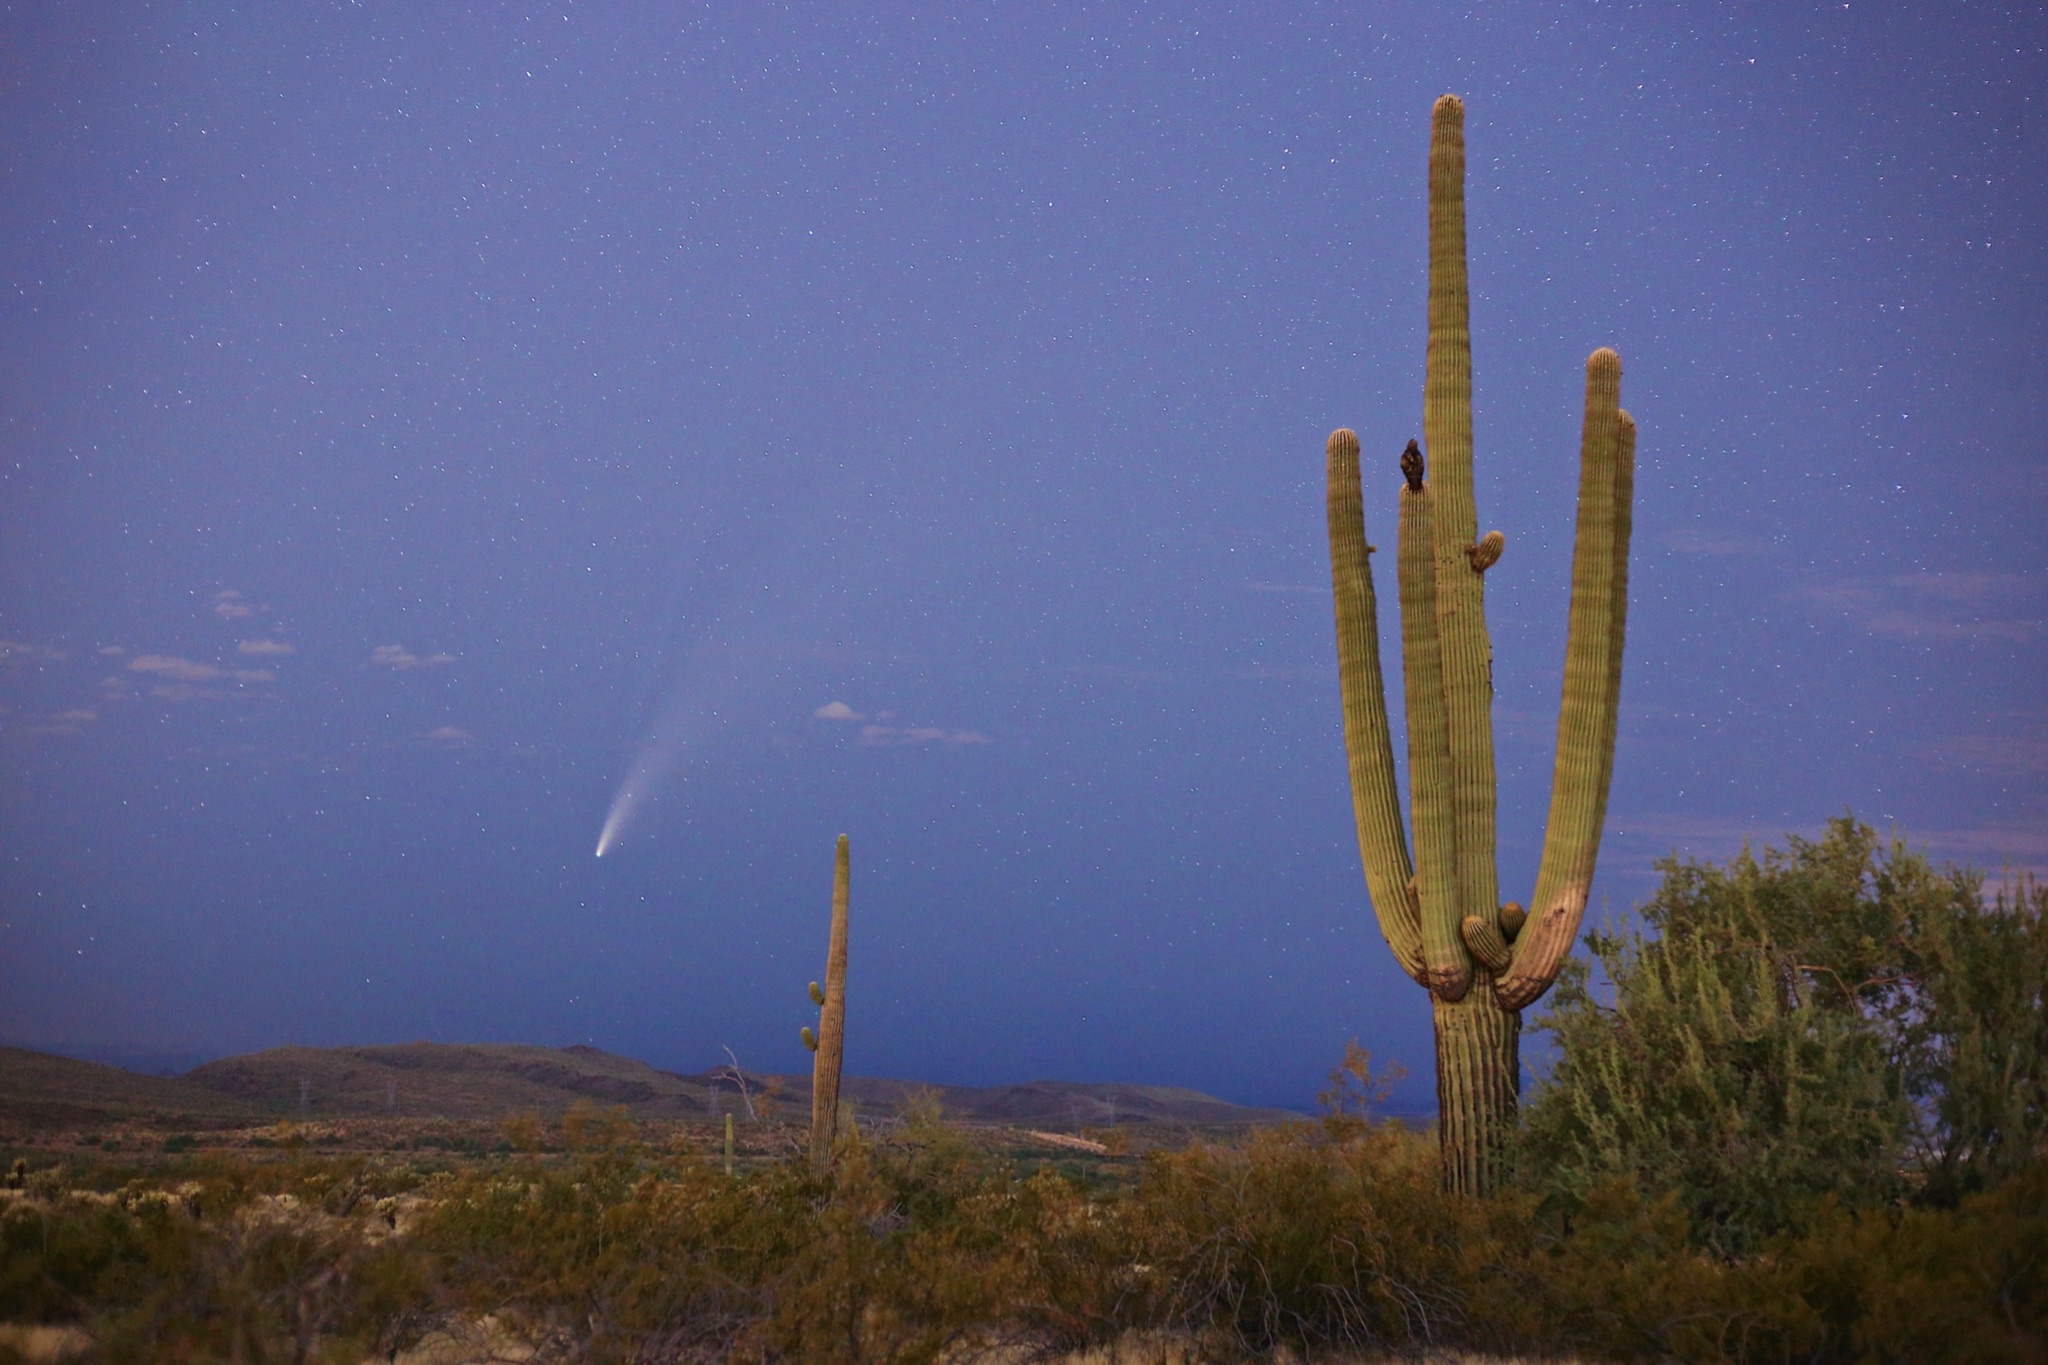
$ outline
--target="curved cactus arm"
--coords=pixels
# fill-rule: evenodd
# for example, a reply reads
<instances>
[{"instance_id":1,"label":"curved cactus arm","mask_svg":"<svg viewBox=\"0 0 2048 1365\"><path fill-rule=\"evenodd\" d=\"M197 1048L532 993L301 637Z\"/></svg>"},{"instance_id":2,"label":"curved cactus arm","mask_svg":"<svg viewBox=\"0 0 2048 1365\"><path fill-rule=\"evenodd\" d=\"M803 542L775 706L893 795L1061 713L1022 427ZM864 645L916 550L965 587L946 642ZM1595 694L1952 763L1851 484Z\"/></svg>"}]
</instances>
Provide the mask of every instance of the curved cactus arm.
<instances>
[{"instance_id":1,"label":"curved cactus arm","mask_svg":"<svg viewBox=\"0 0 2048 1365\"><path fill-rule=\"evenodd\" d=\"M1516 1010L1536 1000L1551 985L1579 929L1595 866L1612 771L1627 598L1627 560L1633 490L1634 424L1619 408L1620 360L1614 351L1602 347L1588 358L1578 514L1565 670L1549 818L1530 918L1514 943L1512 966L1495 984L1501 1005Z\"/></svg>"},{"instance_id":2,"label":"curved cactus arm","mask_svg":"<svg viewBox=\"0 0 2048 1365\"><path fill-rule=\"evenodd\" d=\"M826 973L814 1065L812 1105L811 1152L814 1163L829 1161L836 1133L840 1085L843 1060L850 868L849 841L843 833L836 844L832 909Z\"/></svg>"},{"instance_id":3,"label":"curved cactus arm","mask_svg":"<svg viewBox=\"0 0 2048 1365\"><path fill-rule=\"evenodd\" d=\"M1511 962L1511 950L1498 924L1478 916L1466 916L1461 927L1461 936L1475 959L1490 971L1499 972L1505 970Z\"/></svg>"},{"instance_id":4,"label":"curved cactus arm","mask_svg":"<svg viewBox=\"0 0 2048 1365\"><path fill-rule=\"evenodd\" d=\"M1358 439L1348 428L1333 432L1327 442L1327 508L1344 732L1359 852L1369 894L1380 928L1398 963L1417 981L1425 979L1419 915L1411 887L1413 871L1399 809L1379 647L1376 602L1364 525Z\"/></svg>"},{"instance_id":5,"label":"curved cactus arm","mask_svg":"<svg viewBox=\"0 0 2048 1365\"><path fill-rule=\"evenodd\" d=\"M1471 964L1458 929L1461 913L1456 893L1457 833L1451 791L1451 757L1437 628L1435 546L1432 529L1432 491L1422 480L1422 461L1412 442L1402 464L1409 480L1400 493L1398 564L1410 789L1426 987L1443 1000L1456 1001L1471 985Z\"/></svg>"},{"instance_id":6,"label":"curved cactus arm","mask_svg":"<svg viewBox=\"0 0 2048 1365\"><path fill-rule=\"evenodd\" d=\"M1491 718L1491 649L1484 618L1481 553L1498 553L1498 541L1484 551L1478 536L1473 484L1472 372L1466 242L1464 105L1456 96L1444 95L1433 106L1429 169L1429 288L1423 437L1430 461L1437 579L1436 610L1451 758L1451 800L1456 826L1458 916L1492 917L1497 911L1495 759Z\"/></svg>"}]
</instances>

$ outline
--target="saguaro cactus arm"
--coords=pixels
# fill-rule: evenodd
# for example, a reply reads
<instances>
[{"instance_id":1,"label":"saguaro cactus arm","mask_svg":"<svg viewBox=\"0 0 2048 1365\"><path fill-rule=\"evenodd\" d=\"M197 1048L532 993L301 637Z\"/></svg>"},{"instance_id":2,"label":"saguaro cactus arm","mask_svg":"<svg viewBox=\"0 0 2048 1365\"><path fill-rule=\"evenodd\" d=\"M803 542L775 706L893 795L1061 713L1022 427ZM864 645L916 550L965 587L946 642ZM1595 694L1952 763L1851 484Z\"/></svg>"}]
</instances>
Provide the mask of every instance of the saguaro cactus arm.
<instances>
[{"instance_id":1,"label":"saguaro cactus arm","mask_svg":"<svg viewBox=\"0 0 2048 1365\"><path fill-rule=\"evenodd\" d=\"M1495 852L1496 783L1491 711L1491 649L1484 618L1483 583L1473 484L1472 373L1466 243L1464 106L1456 96L1444 95L1433 106L1429 169L1429 288L1423 437L1431 466L1437 588L1435 600L1451 758L1451 801L1456 827L1458 915L1493 916L1498 906Z\"/></svg>"},{"instance_id":2,"label":"saguaro cactus arm","mask_svg":"<svg viewBox=\"0 0 2048 1365\"><path fill-rule=\"evenodd\" d=\"M1364 523L1358 440L1354 432L1339 428L1327 441L1327 518L1330 543L1344 733L1360 857L1376 919L1397 961L1415 980L1424 981L1421 925L1413 888L1413 871L1398 805L1378 638L1377 609Z\"/></svg>"},{"instance_id":3,"label":"saguaro cactus arm","mask_svg":"<svg viewBox=\"0 0 2048 1365\"><path fill-rule=\"evenodd\" d=\"M1471 964L1457 929L1461 915L1457 893L1458 832L1451 796L1452 765L1437 626L1437 594L1432 489L1420 480L1421 461L1412 440L1402 462L1409 483L1400 490L1399 539L1397 560L1404 669L1403 687L1406 706L1410 797L1417 868L1416 881L1426 973L1424 984L1441 1000L1456 1001L1471 987Z\"/></svg>"},{"instance_id":4,"label":"saguaro cactus arm","mask_svg":"<svg viewBox=\"0 0 2048 1365\"><path fill-rule=\"evenodd\" d=\"M1616 352L1602 347L1587 359L1578 513L1566 657L1549 819L1529 921L1514 943L1512 966L1495 984L1502 1006L1517 1010L1536 1000L1551 985L1578 932L1594 871L1612 773L1627 595L1627 561L1633 491L1634 423L1619 408L1620 362Z\"/></svg>"},{"instance_id":5,"label":"saguaro cactus arm","mask_svg":"<svg viewBox=\"0 0 2048 1365\"><path fill-rule=\"evenodd\" d=\"M837 840L828 957L814 1064L812 1104L811 1151L813 1161L823 1163L830 1159L835 1136L843 1058L850 870L849 840L843 833Z\"/></svg>"}]
</instances>

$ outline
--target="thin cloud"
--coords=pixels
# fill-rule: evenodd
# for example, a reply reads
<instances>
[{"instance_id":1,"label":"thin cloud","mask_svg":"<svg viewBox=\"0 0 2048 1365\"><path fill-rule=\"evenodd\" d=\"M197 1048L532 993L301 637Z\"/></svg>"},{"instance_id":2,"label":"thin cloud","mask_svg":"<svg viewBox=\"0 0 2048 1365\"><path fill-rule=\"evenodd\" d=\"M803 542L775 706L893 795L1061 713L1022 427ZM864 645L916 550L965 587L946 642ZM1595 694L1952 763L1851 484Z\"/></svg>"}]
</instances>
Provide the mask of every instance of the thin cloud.
<instances>
[{"instance_id":1,"label":"thin cloud","mask_svg":"<svg viewBox=\"0 0 2048 1365\"><path fill-rule=\"evenodd\" d=\"M163 700L179 702L223 699L225 693L218 689L202 687L187 683L174 683L151 687L147 695Z\"/></svg>"},{"instance_id":2,"label":"thin cloud","mask_svg":"<svg viewBox=\"0 0 2048 1365\"><path fill-rule=\"evenodd\" d=\"M255 613L256 609L244 599L243 593L233 590L225 590L214 594L212 610L218 615L225 619L237 620L251 618Z\"/></svg>"},{"instance_id":3,"label":"thin cloud","mask_svg":"<svg viewBox=\"0 0 2048 1365\"><path fill-rule=\"evenodd\" d=\"M1972 828L1919 831L1908 830L1908 843L1916 847L1924 844L1934 856L1964 862L1990 874L1995 883L2003 872L2025 874L2039 878L2048 877L2048 824L2038 820L2030 823L2021 821L1992 822Z\"/></svg>"},{"instance_id":4,"label":"thin cloud","mask_svg":"<svg viewBox=\"0 0 2048 1365\"><path fill-rule=\"evenodd\" d=\"M934 727L896 727L872 724L862 726L858 743L871 746L939 744L954 745L987 744L989 739L977 731L958 730L950 731Z\"/></svg>"},{"instance_id":5,"label":"thin cloud","mask_svg":"<svg viewBox=\"0 0 2048 1365\"><path fill-rule=\"evenodd\" d=\"M1798 598L1884 638L1915 642L2029 641L2042 631L2038 597L2040 585L2037 576L2016 572L1989 573L1929 571L1876 580L1852 580L1802 589Z\"/></svg>"},{"instance_id":6,"label":"thin cloud","mask_svg":"<svg viewBox=\"0 0 2048 1365\"><path fill-rule=\"evenodd\" d=\"M173 656L150 654L133 658L126 666L133 671L150 673L184 682L198 682L220 677L223 671L216 666Z\"/></svg>"},{"instance_id":7,"label":"thin cloud","mask_svg":"<svg viewBox=\"0 0 2048 1365\"><path fill-rule=\"evenodd\" d=\"M1746 843L1782 842L1788 830L1778 821L1763 818L1747 819L1667 813L1638 813L1620 818L1610 816L1606 831L1607 839L1638 845L1651 844L1663 851L1677 850L1689 853L1704 849L1715 858L1737 850ZM1819 837L1819 825L1803 829L1795 827L1788 831L1806 837Z\"/></svg>"},{"instance_id":8,"label":"thin cloud","mask_svg":"<svg viewBox=\"0 0 2048 1365\"><path fill-rule=\"evenodd\" d=\"M1254 664L1247 667L1226 670L1224 675L1235 679L1253 681L1320 681L1330 676L1330 670L1320 667L1288 667Z\"/></svg>"},{"instance_id":9,"label":"thin cloud","mask_svg":"<svg viewBox=\"0 0 2048 1365\"><path fill-rule=\"evenodd\" d=\"M277 681L277 674L267 669L250 670L238 669L232 671L232 676L245 683L272 683Z\"/></svg>"},{"instance_id":10,"label":"thin cloud","mask_svg":"<svg viewBox=\"0 0 2048 1365\"><path fill-rule=\"evenodd\" d=\"M81 733L82 727L97 720L97 713L89 709L74 708L57 713L44 722L25 727L25 734L40 736L75 735Z\"/></svg>"},{"instance_id":11,"label":"thin cloud","mask_svg":"<svg viewBox=\"0 0 2048 1365\"><path fill-rule=\"evenodd\" d=\"M239 653L258 656L289 655L295 653L294 646L282 641L269 639L241 640L237 647Z\"/></svg>"},{"instance_id":12,"label":"thin cloud","mask_svg":"<svg viewBox=\"0 0 2048 1365\"><path fill-rule=\"evenodd\" d=\"M97 651L100 656L120 656L126 653L125 648L117 645L103 645Z\"/></svg>"},{"instance_id":13,"label":"thin cloud","mask_svg":"<svg viewBox=\"0 0 2048 1365\"><path fill-rule=\"evenodd\" d=\"M438 666L454 662L457 656L447 653L417 654L398 644L375 646L369 660L371 665L391 668L398 671L405 671Z\"/></svg>"},{"instance_id":14,"label":"thin cloud","mask_svg":"<svg viewBox=\"0 0 2048 1365\"><path fill-rule=\"evenodd\" d=\"M1664 544L1671 549L1684 554L1724 557L1758 553L1761 547L1755 539L1741 534L1724 531L1693 528L1672 530L1663 537Z\"/></svg>"},{"instance_id":15,"label":"thin cloud","mask_svg":"<svg viewBox=\"0 0 2048 1365\"><path fill-rule=\"evenodd\" d=\"M1071 675L1090 678L1102 678L1126 682L1152 682L1169 680L1173 675L1166 671L1141 669L1111 664L1082 664L1068 667L1065 671Z\"/></svg>"},{"instance_id":16,"label":"thin cloud","mask_svg":"<svg viewBox=\"0 0 2048 1365\"><path fill-rule=\"evenodd\" d=\"M1991 775L2020 777L2048 775L2048 720L2033 717L2033 723L2022 733L1980 733L1949 736L1922 746L1918 752L1942 767Z\"/></svg>"},{"instance_id":17,"label":"thin cloud","mask_svg":"<svg viewBox=\"0 0 2048 1365\"><path fill-rule=\"evenodd\" d=\"M815 709L812 716L817 719L840 722L855 722L864 720L865 716L855 711L844 702L835 700Z\"/></svg>"},{"instance_id":18,"label":"thin cloud","mask_svg":"<svg viewBox=\"0 0 2048 1365\"><path fill-rule=\"evenodd\" d=\"M448 724L422 734L419 738L443 747L465 747L474 743L474 737L471 733L459 726Z\"/></svg>"},{"instance_id":19,"label":"thin cloud","mask_svg":"<svg viewBox=\"0 0 2048 1365\"><path fill-rule=\"evenodd\" d=\"M19 641L0 639L0 666L19 665L33 663L60 662L68 657L64 651L53 647L36 645Z\"/></svg>"},{"instance_id":20,"label":"thin cloud","mask_svg":"<svg viewBox=\"0 0 2048 1365\"><path fill-rule=\"evenodd\" d=\"M1609 824L1607 844L1616 851L1667 852L1714 861L1724 860L1743 848L1786 847L1788 834L1816 841L1826 834L1822 825L1797 826L1764 819L1742 820L1666 813L1635 816ZM1909 848L1923 851L1938 861L1960 862L1996 874L2005 869L2039 876L2048 875L2048 824L2041 821L1995 821L1968 828L1934 828L1900 823L1887 816L1868 817L1858 814L1887 838L1902 837Z\"/></svg>"}]
</instances>

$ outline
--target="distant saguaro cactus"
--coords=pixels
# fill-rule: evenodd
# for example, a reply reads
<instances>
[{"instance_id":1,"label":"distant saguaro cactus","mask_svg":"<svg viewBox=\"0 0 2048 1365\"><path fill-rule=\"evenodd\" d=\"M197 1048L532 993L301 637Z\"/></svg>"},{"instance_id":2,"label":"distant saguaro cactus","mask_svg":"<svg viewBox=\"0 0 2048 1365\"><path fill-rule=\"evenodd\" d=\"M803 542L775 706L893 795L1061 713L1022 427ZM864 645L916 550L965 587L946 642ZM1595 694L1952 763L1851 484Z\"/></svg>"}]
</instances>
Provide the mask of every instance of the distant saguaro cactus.
<instances>
[{"instance_id":1,"label":"distant saguaro cactus","mask_svg":"<svg viewBox=\"0 0 2048 1365\"><path fill-rule=\"evenodd\" d=\"M1472 469L1471 355L1465 233L1463 104L1447 94L1433 108L1429 174L1429 277L1424 429L1429 465L1413 440L1402 455L1397 564L1414 856L1411 862L1396 790L1356 435L1340 428L1327 444L1328 515L1344 727L1360 856L1382 934L1404 969L1431 993L1436 1034L1439 1127L1447 1186L1483 1194L1503 1177L1518 1101L1520 1011L1551 986L1578 930L1594 869L1612 773L1626 604L1636 424L1619 406L1620 358L1603 347L1587 359L1576 536L1564 679L1549 821L1531 910L1499 902L1495 850L1496 783L1491 722L1492 656L1483 613L1483 574L1501 559L1502 534L1477 535Z\"/></svg>"},{"instance_id":2,"label":"distant saguaro cactus","mask_svg":"<svg viewBox=\"0 0 2048 1365\"><path fill-rule=\"evenodd\" d=\"M804 1043L813 1054L811 1158L818 1165L829 1163L836 1134L843 1052L850 860L848 836L841 834L837 842L825 985L809 983L809 997L821 1010L816 1034L807 1026L800 1031Z\"/></svg>"}]
</instances>

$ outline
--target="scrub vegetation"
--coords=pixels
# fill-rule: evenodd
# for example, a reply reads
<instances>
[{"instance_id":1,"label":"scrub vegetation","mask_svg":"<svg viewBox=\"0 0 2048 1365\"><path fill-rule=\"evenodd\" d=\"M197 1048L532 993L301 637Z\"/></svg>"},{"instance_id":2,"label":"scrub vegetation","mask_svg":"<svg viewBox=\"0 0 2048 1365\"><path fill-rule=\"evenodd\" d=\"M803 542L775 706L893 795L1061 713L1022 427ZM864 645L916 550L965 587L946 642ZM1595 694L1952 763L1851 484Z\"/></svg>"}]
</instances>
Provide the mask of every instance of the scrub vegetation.
<instances>
[{"instance_id":1,"label":"scrub vegetation","mask_svg":"<svg viewBox=\"0 0 2048 1365\"><path fill-rule=\"evenodd\" d=\"M1080 1139L950 1123L930 1096L890 1121L842 1124L829 1165L811 1160L808 1124L746 1123L740 1161L728 1171L718 1127L647 1124L598 1108L510 1124L489 1148L324 1155L287 1129L273 1149L222 1151L201 1141L60 1156L41 1148L13 1165L0 1220L0 1360L24 1357L31 1325L90 1360L1024 1361L1095 1353L1126 1359L1386 1359L1455 1351L1538 1359L1734 1361L2037 1361L2048 1359L2048 892L2026 880L1994 891L1843 818L1822 838L1713 865L1672 861L1639 926L1592 936L1599 973L1568 968L1544 1020L1560 1060L1524 1112L1517 1175L1483 1199L1447 1191L1435 1140L1371 1116L1385 1083L1356 1047L1332 1075L1321 1119L1132 1148L1121 1131Z\"/></svg>"}]
</instances>

